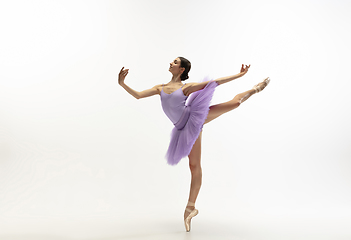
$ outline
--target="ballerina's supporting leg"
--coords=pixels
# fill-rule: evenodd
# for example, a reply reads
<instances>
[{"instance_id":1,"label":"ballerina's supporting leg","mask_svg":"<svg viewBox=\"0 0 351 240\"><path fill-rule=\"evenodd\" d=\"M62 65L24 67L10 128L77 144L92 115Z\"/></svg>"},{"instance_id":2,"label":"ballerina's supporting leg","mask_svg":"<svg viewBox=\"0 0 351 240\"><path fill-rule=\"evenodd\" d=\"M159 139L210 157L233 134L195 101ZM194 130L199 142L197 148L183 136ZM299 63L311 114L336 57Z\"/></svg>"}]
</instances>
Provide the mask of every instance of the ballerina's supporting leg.
<instances>
[{"instance_id":1,"label":"ballerina's supporting leg","mask_svg":"<svg viewBox=\"0 0 351 240\"><path fill-rule=\"evenodd\" d=\"M201 157L201 143L202 131L194 144L190 153L188 156L189 158L189 166L191 173L191 181L190 192L188 201L192 203L195 203L200 189L201 188L202 178ZM189 211L185 211L184 214L184 220L189 215ZM192 210L196 207L194 206L187 206L188 210Z\"/></svg>"}]
</instances>

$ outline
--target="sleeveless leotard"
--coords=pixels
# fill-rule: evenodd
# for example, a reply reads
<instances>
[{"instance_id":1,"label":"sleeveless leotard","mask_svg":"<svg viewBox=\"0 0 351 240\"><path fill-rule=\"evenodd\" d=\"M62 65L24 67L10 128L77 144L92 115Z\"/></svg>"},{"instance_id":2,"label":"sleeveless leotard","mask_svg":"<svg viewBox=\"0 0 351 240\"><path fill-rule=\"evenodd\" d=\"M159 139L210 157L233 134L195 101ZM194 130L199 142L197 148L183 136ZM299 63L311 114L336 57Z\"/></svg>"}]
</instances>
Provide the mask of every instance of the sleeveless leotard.
<instances>
[{"instance_id":1,"label":"sleeveless leotard","mask_svg":"<svg viewBox=\"0 0 351 240\"><path fill-rule=\"evenodd\" d=\"M193 145L198 137L201 131L209 110L209 106L215 89L218 85L215 81L210 81L203 89L191 94L189 98L185 96L182 89L185 84L180 88L170 94L168 94L163 91L163 86L160 94L162 107L165 113L175 126L172 131L171 135L171 139L166 156L168 164L175 165L184 157L189 155ZM208 79L204 79L203 81L208 81Z\"/></svg>"},{"instance_id":2,"label":"sleeveless leotard","mask_svg":"<svg viewBox=\"0 0 351 240\"><path fill-rule=\"evenodd\" d=\"M162 87L161 96L161 101L162 107L164 111L167 116L172 122L174 124L176 124L180 118L186 106L185 104L188 97L184 95L182 89L185 84L182 87L175 91L170 94L165 93Z\"/></svg>"}]
</instances>

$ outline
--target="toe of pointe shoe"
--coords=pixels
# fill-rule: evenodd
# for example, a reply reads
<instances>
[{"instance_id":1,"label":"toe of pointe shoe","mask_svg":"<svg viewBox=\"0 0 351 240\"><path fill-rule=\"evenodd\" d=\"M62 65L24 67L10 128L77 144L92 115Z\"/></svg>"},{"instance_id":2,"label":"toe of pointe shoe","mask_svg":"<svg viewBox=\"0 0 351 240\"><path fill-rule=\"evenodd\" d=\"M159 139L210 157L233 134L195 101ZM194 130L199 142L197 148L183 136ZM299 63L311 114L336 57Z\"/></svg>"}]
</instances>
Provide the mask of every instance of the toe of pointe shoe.
<instances>
[{"instance_id":1,"label":"toe of pointe shoe","mask_svg":"<svg viewBox=\"0 0 351 240\"><path fill-rule=\"evenodd\" d=\"M197 215L198 214L198 210L196 209L194 209L188 216L184 221L185 227L187 232L189 232L191 227L190 228L190 223L191 219Z\"/></svg>"}]
</instances>

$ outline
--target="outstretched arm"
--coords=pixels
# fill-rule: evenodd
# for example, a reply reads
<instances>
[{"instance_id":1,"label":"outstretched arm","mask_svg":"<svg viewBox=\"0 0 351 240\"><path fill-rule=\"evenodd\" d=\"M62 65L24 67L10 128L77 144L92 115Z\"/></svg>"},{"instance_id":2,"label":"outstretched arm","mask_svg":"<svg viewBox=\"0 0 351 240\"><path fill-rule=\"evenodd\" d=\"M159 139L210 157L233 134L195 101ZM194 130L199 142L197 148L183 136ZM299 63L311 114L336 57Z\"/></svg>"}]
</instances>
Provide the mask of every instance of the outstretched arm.
<instances>
[{"instance_id":1,"label":"outstretched arm","mask_svg":"<svg viewBox=\"0 0 351 240\"><path fill-rule=\"evenodd\" d=\"M251 65L244 65L243 63L239 74L234 75L226 77L219 78L215 80L219 85L225 83L226 83L233 80L243 76L246 74Z\"/></svg>"},{"instance_id":2,"label":"outstretched arm","mask_svg":"<svg viewBox=\"0 0 351 240\"><path fill-rule=\"evenodd\" d=\"M148 97L158 94L159 94L159 87L162 85L157 85L150 89L139 92L131 88L123 82L128 73L129 69L125 69L125 71L123 66L119 74L118 83L130 94L137 99Z\"/></svg>"},{"instance_id":3,"label":"outstretched arm","mask_svg":"<svg viewBox=\"0 0 351 240\"><path fill-rule=\"evenodd\" d=\"M250 67L250 65L244 65L243 63L239 74L234 75L220 78L213 80L216 81L219 85L225 83L226 83L243 76L245 75ZM209 82L210 81L205 81L207 82L196 83L192 83L187 87L183 90L186 95L190 95L193 92L203 89Z\"/></svg>"}]
</instances>

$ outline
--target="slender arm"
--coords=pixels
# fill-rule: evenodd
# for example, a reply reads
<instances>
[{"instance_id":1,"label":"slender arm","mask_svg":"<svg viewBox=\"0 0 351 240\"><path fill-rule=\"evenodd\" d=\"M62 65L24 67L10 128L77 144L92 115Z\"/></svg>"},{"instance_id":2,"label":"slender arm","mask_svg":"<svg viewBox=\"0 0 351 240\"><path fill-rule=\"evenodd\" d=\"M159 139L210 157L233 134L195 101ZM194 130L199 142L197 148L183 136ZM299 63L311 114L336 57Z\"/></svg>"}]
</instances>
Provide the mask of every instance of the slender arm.
<instances>
[{"instance_id":1,"label":"slender arm","mask_svg":"<svg viewBox=\"0 0 351 240\"><path fill-rule=\"evenodd\" d=\"M158 90L160 86L161 85L157 85L150 89L149 89L139 92L133 89L124 83L124 82L119 84L130 94L137 99L148 97L158 94L159 94L159 90Z\"/></svg>"},{"instance_id":2,"label":"slender arm","mask_svg":"<svg viewBox=\"0 0 351 240\"><path fill-rule=\"evenodd\" d=\"M204 88L210 81L204 81L206 82L194 83L189 83L188 86L183 88L183 90L184 94L188 96L192 93L200 90ZM226 77L219 78L212 81L218 82L217 83L218 85L226 83L238 78L244 75L245 74L240 73L238 74Z\"/></svg>"},{"instance_id":3,"label":"slender arm","mask_svg":"<svg viewBox=\"0 0 351 240\"><path fill-rule=\"evenodd\" d=\"M244 67L243 63L242 66L240 73L239 73L235 75L219 78L214 80L218 85L226 83L243 76L246 74L250 66L251 65L247 65ZM204 88L209 82L210 81L205 81L207 82L195 83L191 83L183 89L184 94L188 96L193 92L199 91L200 90Z\"/></svg>"},{"instance_id":4,"label":"slender arm","mask_svg":"<svg viewBox=\"0 0 351 240\"><path fill-rule=\"evenodd\" d=\"M213 80L215 81L219 84L218 85L226 83L238 78L243 76L246 73L238 73L238 74L225 77L223 77Z\"/></svg>"},{"instance_id":5,"label":"slender arm","mask_svg":"<svg viewBox=\"0 0 351 240\"><path fill-rule=\"evenodd\" d=\"M226 77L219 78L215 80L219 85L225 83L226 83L233 80L243 76L247 73L249 68L250 68L251 65L244 65L243 63L239 74L234 75Z\"/></svg>"},{"instance_id":6,"label":"slender arm","mask_svg":"<svg viewBox=\"0 0 351 240\"><path fill-rule=\"evenodd\" d=\"M148 97L158 94L160 94L160 90L159 90L161 85L157 85L150 89L139 92L133 89L124 83L125 78L128 74L129 69L124 69L124 67L121 68L118 78L118 83L130 94L137 99Z\"/></svg>"}]
</instances>

